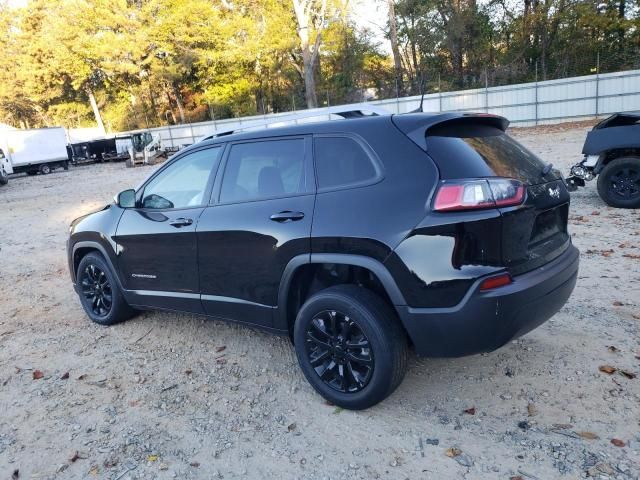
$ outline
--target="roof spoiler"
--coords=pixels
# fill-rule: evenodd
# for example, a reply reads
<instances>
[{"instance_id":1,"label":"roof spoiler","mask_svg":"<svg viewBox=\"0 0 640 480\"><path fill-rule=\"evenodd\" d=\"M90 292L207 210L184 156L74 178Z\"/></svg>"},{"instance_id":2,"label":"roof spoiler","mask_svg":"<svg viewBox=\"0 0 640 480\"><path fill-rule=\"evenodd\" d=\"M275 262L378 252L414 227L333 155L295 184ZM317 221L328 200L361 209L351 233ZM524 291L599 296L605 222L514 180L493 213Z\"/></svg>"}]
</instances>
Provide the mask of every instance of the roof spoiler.
<instances>
[{"instance_id":1,"label":"roof spoiler","mask_svg":"<svg viewBox=\"0 0 640 480\"><path fill-rule=\"evenodd\" d=\"M392 120L395 125L423 150L427 150L426 134L429 129L435 126L441 126L447 124L481 124L494 127L504 131L508 128L509 122L506 118L497 115L482 113L462 113L450 112L439 114L423 114L419 113L396 115L392 116Z\"/></svg>"}]
</instances>

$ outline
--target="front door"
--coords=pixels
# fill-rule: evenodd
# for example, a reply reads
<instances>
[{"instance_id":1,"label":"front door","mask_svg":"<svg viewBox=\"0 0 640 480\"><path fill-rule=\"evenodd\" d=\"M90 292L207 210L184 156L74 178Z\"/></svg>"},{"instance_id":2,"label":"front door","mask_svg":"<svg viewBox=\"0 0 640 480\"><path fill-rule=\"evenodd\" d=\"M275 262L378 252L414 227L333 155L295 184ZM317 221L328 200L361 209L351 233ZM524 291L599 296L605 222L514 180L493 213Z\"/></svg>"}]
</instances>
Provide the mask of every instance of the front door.
<instances>
[{"instance_id":1,"label":"front door","mask_svg":"<svg viewBox=\"0 0 640 480\"><path fill-rule=\"evenodd\" d=\"M214 205L205 209L198 224L197 231L202 301L206 314L269 327L273 325L273 315L277 302L280 279L289 260L297 255L310 252L310 237L315 197L310 157L310 139L303 137L287 137L275 139L256 140L231 144L228 149L223 175L219 175L214 190Z\"/></svg>"},{"instance_id":2,"label":"front door","mask_svg":"<svg viewBox=\"0 0 640 480\"><path fill-rule=\"evenodd\" d=\"M196 228L200 217L210 196L214 174L222 148L214 147L190 152L171 162L148 181L138 194L138 208L126 209L118 225L115 239L117 243L118 263L125 288L133 304L137 305L202 313L199 291L197 256Z\"/></svg>"}]
</instances>

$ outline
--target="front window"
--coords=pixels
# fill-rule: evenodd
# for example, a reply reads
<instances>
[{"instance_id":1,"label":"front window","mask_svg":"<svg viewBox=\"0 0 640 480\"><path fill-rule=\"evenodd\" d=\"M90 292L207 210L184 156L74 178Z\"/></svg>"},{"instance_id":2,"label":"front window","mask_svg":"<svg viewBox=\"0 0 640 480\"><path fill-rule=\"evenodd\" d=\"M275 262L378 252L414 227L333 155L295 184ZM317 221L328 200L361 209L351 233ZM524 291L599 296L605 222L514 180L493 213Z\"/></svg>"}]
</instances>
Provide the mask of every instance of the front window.
<instances>
[{"instance_id":1,"label":"front window","mask_svg":"<svg viewBox=\"0 0 640 480\"><path fill-rule=\"evenodd\" d=\"M160 209L184 208L201 206L209 202L204 197L213 168L221 152L221 147L216 147L191 153L171 164L148 183L144 190L142 208Z\"/></svg>"}]
</instances>

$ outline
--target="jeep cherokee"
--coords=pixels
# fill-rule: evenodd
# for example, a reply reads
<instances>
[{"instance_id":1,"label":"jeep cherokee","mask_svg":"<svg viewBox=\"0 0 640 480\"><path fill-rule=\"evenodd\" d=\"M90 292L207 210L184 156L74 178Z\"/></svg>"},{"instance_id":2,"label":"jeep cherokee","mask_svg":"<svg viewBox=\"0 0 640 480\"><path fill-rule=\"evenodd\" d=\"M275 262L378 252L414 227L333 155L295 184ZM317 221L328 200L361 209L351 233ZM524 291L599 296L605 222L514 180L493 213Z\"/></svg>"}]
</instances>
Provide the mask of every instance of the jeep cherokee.
<instances>
[{"instance_id":1,"label":"jeep cherokee","mask_svg":"<svg viewBox=\"0 0 640 480\"><path fill-rule=\"evenodd\" d=\"M505 133L508 122L502 117L478 114L412 114L367 117L267 129L206 139L176 154L135 190L122 191L111 205L71 223L68 258L72 281L88 317L105 326L128 319L139 309L161 309L199 314L255 326L276 333L290 335L303 373L312 386L331 403L350 409L362 409L376 404L394 391L404 376L410 344L420 356L454 357L492 351L543 323L562 307L574 288L580 259L567 231L569 195L561 175Z\"/></svg>"}]
</instances>

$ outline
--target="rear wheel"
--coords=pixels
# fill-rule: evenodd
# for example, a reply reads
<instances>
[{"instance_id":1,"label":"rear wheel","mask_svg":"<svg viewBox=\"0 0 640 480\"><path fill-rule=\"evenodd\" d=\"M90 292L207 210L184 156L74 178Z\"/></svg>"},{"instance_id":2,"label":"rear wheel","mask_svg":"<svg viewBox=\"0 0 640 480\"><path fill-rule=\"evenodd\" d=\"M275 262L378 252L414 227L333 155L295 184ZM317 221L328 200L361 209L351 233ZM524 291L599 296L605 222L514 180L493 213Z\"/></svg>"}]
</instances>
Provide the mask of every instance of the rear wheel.
<instances>
[{"instance_id":1,"label":"rear wheel","mask_svg":"<svg viewBox=\"0 0 640 480\"><path fill-rule=\"evenodd\" d=\"M41 174L46 174L44 175L51 173L51 168L49 164L42 164L39 170Z\"/></svg>"},{"instance_id":2,"label":"rear wheel","mask_svg":"<svg viewBox=\"0 0 640 480\"><path fill-rule=\"evenodd\" d=\"M599 175L597 184L599 196L610 206L621 208L640 208L640 157L623 157L611 161L605 167Z\"/></svg>"},{"instance_id":3,"label":"rear wheel","mask_svg":"<svg viewBox=\"0 0 640 480\"><path fill-rule=\"evenodd\" d=\"M77 271L76 280L78 287L78 292L83 308L91 320L102 325L110 325L124 321L132 317L137 312L129 306L123 296L114 274L109 267L107 263L99 253L88 253L80 262Z\"/></svg>"},{"instance_id":4,"label":"rear wheel","mask_svg":"<svg viewBox=\"0 0 640 480\"><path fill-rule=\"evenodd\" d=\"M338 285L318 292L306 301L298 313L294 329L294 340L297 357L304 375L317 392L333 404L349 409L359 410L372 406L389 396L401 382L405 374L408 354L406 337L392 308L378 296L365 288L353 285Z\"/></svg>"},{"instance_id":5,"label":"rear wheel","mask_svg":"<svg viewBox=\"0 0 640 480\"><path fill-rule=\"evenodd\" d=\"M5 171L4 168L0 168L0 185L6 185L8 182L8 176Z\"/></svg>"}]
</instances>

